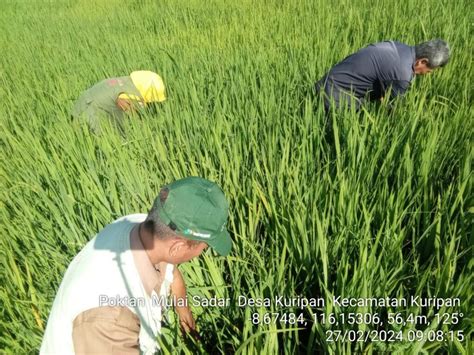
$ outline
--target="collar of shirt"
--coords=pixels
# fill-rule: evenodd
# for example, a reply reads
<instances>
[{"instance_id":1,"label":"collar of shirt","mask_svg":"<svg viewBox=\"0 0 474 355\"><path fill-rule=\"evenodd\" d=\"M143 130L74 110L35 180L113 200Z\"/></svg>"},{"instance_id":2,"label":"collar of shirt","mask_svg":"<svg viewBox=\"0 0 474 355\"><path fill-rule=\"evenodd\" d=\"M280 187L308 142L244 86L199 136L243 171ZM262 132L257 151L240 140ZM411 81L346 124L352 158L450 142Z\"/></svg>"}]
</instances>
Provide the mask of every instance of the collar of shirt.
<instances>
[{"instance_id":1,"label":"collar of shirt","mask_svg":"<svg viewBox=\"0 0 474 355\"><path fill-rule=\"evenodd\" d=\"M137 271L149 297L154 289L158 294L164 278L164 273L166 269L166 263L164 262L154 265L151 262L139 236L138 229L134 228L130 234L130 245Z\"/></svg>"}]
</instances>

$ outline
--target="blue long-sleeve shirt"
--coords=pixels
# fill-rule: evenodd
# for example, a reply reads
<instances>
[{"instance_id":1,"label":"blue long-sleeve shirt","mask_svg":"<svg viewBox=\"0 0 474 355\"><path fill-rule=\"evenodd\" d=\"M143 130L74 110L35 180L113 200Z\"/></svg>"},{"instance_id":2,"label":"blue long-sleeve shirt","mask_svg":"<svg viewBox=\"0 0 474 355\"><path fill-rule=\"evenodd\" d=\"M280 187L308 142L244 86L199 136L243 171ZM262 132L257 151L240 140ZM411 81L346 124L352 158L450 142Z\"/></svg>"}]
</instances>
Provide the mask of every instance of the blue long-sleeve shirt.
<instances>
[{"instance_id":1,"label":"blue long-sleeve shirt","mask_svg":"<svg viewBox=\"0 0 474 355\"><path fill-rule=\"evenodd\" d=\"M324 95L325 108L329 108L332 99L338 108L345 102L349 105L354 102L358 108L366 99L376 100L386 96L389 90L392 98L405 92L409 87L414 77L413 67L415 60L415 48L392 40L378 43L372 44L347 57L342 61L334 66L321 80L316 83L316 90Z\"/></svg>"}]
</instances>

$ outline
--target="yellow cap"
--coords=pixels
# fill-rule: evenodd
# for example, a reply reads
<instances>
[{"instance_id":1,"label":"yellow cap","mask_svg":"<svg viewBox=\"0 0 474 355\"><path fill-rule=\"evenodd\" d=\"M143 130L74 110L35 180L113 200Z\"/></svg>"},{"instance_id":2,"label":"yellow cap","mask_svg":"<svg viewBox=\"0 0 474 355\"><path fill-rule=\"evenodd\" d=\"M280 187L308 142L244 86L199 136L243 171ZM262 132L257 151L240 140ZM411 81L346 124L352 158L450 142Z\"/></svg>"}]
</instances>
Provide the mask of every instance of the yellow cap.
<instances>
[{"instance_id":1,"label":"yellow cap","mask_svg":"<svg viewBox=\"0 0 474 355\"><path fill-rule=\"evenodd\" d=\"M165 93L165 87L162 78L157 74L153 72L149 71L135 71L130 74L133 83L136 87L140 93L143 98L145 103L156 102L161 102L166 100Z\"/></svg>"}]
</instances>

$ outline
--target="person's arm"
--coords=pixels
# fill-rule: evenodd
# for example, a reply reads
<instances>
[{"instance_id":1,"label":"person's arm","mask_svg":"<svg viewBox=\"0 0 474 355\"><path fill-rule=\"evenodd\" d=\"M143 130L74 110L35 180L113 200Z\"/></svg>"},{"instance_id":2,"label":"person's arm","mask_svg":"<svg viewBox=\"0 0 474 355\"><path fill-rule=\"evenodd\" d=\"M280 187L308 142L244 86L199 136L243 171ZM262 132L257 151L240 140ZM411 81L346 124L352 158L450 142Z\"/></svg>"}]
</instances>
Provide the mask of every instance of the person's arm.
<instances>
[{"instance_id":1,"label":"person's arm","mask_svg":"<svg viewBox=\"0 0 474 355\"><path fill-rule=\"evenodd\" d=\"M131 111L133 110L133 106L130 100L121 98L120 97L116 99L116 104L122 111L126 112Z\"/></svg>"},{"instance_id":2,"label":"person's arm","mask_svg":"<svg viewBox=\"0 0 474 355\"><path fill-rule=\"evenodd\" d=\"M392 80L394 81L385 82L384 85L386 89L385 90L384 94L381 98L381 101L384 102L388 99L392 100L398 96L400 96L404 95L409 88L410 86L410 81L402 80ZM389 97L387 96L390 95Z\"/></svg>"},{"instance_id":3,"label":"person's arm","mask_svg":"<svg viewBox=\"0 0 474 355\"><path fill-rule=\"evenodd\" d=\"M178 268L175 266L173 273L173 282L171 285L171 294L176 300L176 304L175 309L178 315L181 328L186 332L191 334L195 333L195 322L193 316L189 307L185 301L186 299L186 289L184 280Z\"/></svg>"},{"instance_id":4,"label":"person's arm","mask_svg":"<svg viewBox=\"0 0 474 355\"><path fill-rule=\"evenodd\" d=\"M140 98L136 96L123 93L121 94L120 94L116 100L116 104L118 108L125 112L133 112L140 108L144 107L144 105Z\"/></svg>"}]
</instances>

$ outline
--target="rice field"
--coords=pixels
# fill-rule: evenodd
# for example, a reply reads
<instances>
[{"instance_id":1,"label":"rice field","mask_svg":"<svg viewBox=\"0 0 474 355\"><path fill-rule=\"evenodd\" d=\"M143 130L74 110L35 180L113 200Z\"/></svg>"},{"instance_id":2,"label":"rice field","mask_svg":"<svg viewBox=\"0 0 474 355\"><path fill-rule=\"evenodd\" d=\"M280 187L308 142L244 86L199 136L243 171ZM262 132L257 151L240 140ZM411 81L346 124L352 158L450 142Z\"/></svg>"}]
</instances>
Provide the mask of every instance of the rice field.
<instances>
[{"instance_id":1,"label":"rice field","mask_svg":"<svg viewBox=\"0 0 474 355\"><path fill-rule=\"evenodd\" d=\"M381 0L207 1L97 1L3 1L0 5L0 144L2 156L0 166L0 352L7 354L37 353L54 296L69 262L102 227L123 215L148 211L161 185L194 174L217 182L230 200L229 228L234 244L230 257L218 257L209 250L200 258L180 266L191 297L231 299L224 307L196 305L192 308L202 340L198 343L181 336L172 310L163 335L159 340L164 353L314 354L390 353L409 354L473 354L473 315L473 136L473 3L468 1ZM329 117L334 127L329 138L324 131L326 115L311 91L314 82L339 60L367 44L387 39L413 44L434 38L444 38L452 47L451 63L431 76L416 79L407 95L390 108L370 104L361 114L348 111ZM69 119L72 105L81 92L104 78L125 75L139 69L154 70L164 78L168 99L157 111L128 120L121 134L109 128L99 138ZM353 305L341 306L338 297L352 299L459 299L459 304ZM277 297L293 299L312 298L322 300L320 305L278 304ZM272 299L269 305L242 305L242 298Z\"/></svg>"}]
</instances>

